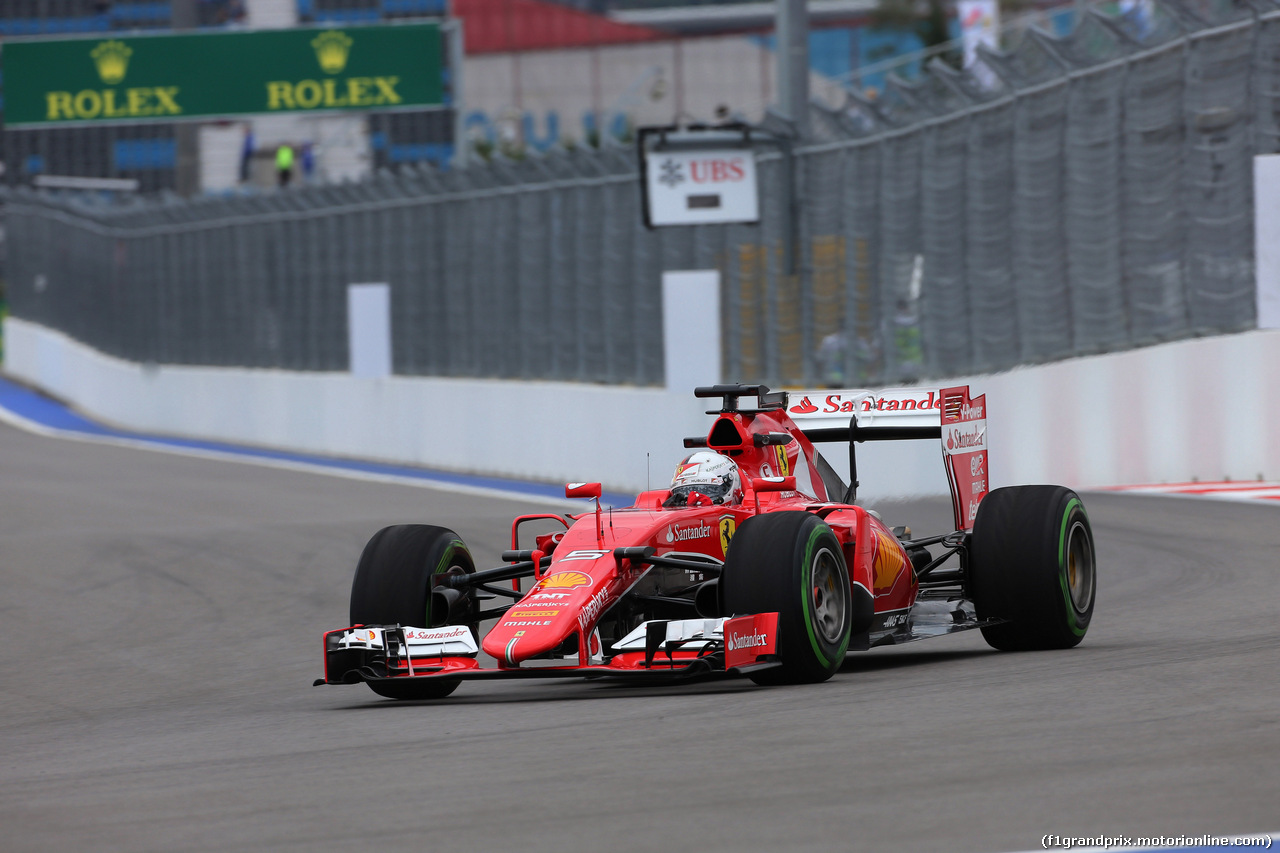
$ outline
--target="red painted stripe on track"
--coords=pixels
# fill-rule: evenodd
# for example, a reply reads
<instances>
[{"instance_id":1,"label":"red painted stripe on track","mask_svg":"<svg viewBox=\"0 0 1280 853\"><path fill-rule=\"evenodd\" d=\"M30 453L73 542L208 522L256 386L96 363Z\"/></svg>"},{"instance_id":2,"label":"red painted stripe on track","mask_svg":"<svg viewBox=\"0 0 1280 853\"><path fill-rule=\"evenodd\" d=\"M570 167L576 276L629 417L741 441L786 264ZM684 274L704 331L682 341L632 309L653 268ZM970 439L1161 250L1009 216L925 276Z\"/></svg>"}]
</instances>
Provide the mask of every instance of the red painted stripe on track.
<instances>
[{"instance_id":1,"label":"red painted stripe on track","mask_svg":"<svg viewBox=\"0 0 1280 853\"><path fill-rule=\"evenodd\" d=\"M1139 494L1164 495L1242 501L1280 501L1280 483L1249 481L1223 481L1162 484L1152 484L1109 487L1105 491Z\"/></svg>"}]
</instances>

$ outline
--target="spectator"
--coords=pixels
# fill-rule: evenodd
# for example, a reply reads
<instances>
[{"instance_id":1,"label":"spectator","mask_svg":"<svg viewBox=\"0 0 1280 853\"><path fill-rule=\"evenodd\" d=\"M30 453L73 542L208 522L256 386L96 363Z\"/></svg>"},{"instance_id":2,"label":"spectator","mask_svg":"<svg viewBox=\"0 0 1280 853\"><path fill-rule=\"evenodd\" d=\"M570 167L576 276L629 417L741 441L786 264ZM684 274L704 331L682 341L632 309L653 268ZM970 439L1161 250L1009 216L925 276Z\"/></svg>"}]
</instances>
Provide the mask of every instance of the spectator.
<instances>
[{"instance_id":1,"label":"spectator","mask_svg":"<svg viewBox=\"0 0 1280 853\"><path fill-rule=\"evenodd\" d=\"M854 366L855 374L853 384L857 387L867 387L882 380L881 347L879 335L872 328L859 333L854 345Z\"/></svg>"},{"instance_id":2,"label":"spectator","mask_svg":"<svg viewBox=\"0 0 1280 853\"><path fill-rule=\"evenodd\" d=\"M829 388L839 388L843 386L844 378L847 342L847 335L842 331L837 331L825 336L822 340L816 355L820 368L822 381Z\"/></svg>"},{"instance_id":3,"label":"spectator","mask_svg":"<svg viewBox=\"0 0 1280 853\"><path fill-rule=\"evenodd\" d=\"M897 310L893 320L893 337L900 381L915 382L919 380L923 372L923 357L922 338L918 320L911 304L907 299L898 299Z\"/></svg>"},{"instance_id":4,"label":"spectator","mask_svg":"<svg viewBox=\"0 0 1280 853\"><path fill-rule=\"evenodd\" d=\"M286 143L279 146L276 153L276 165L278 177L278 185L282 188L287 187L291 179L294 160L294 152L291 146Z\"/></svg>"},{"instance_id":5,"label":"spectator","mask_svg":"<svg viewBox=\"0 0 1280 853\"><path fill-rule=\"evenodd\" d=\"M254 139L251 125L246 125L245 128L243 144L241 154L239 176L241 183L247 183L251 177L250 172L250 167L254 149Z\"/></svg>"}]
</instances>

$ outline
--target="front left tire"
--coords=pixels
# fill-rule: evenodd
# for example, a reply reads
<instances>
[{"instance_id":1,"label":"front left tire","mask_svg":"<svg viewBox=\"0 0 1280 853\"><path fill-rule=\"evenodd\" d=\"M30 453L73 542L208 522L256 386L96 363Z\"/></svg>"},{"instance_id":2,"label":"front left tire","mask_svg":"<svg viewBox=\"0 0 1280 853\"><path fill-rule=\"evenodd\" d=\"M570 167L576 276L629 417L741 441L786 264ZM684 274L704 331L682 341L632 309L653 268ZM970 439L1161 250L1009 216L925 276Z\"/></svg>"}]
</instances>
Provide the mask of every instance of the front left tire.
<instances>
[{"instance_id":1,"label":"front left tire","mask_svg":"<svg viewBox=\"0 0 1280 853\"><path fill-rule=\"evenodd\" d=\"M825 522L808 512L775 512L751 517L741 524L733 537L720 580L722 599L725 615L779 612L778 654L783 666L750 675L753 681L762 684L825 682L839 670L849 646L854 609L848 572L840 542Z\"/></svg>"}]
</instances>

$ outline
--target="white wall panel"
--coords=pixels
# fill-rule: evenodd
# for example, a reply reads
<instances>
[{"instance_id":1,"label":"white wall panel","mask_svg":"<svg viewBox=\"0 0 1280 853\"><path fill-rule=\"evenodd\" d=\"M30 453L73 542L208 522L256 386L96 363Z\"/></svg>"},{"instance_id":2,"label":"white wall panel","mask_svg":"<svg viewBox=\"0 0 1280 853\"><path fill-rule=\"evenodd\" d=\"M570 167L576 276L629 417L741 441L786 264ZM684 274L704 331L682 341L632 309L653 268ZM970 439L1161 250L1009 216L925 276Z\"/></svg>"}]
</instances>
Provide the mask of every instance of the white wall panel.
<instances>
[{"instance_id":1,"label":"white wall panel","mask_svg":"<svg viewBox=\"0 0 1280 853\"><path fill-rule=\"evenodd\" d=\"M684 451L682 437L707 432L706 401L661 389L536 382L485 381L402 377L362 379L346 374L137 365L107 357L43 327L9 317L5 323L6 372L69 402L90 416L135 430L546 481L600 480L615 490L640 490L646 485L646 451L651 455L652 483L663 484ZM1280 330L1199 339L962 379L987 396L992 485L1047 482L1082 488L1196 480L1280 478ZM947 492L939 449L928 442L861 444L858 454L862 496L872 499ZM846 470L846 450L838 445L822 446L836 469Z\"/></svg>"}]
</instances>

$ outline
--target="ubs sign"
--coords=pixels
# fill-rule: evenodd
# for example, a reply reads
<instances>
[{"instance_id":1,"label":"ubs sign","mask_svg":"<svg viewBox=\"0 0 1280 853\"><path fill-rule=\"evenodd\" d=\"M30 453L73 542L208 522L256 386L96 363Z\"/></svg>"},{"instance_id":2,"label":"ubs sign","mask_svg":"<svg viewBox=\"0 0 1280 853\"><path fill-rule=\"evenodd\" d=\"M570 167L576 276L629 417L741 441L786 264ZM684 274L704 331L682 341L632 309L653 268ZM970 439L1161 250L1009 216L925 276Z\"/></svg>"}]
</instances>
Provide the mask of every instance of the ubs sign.
<instances>
[{"instance_id":1,"label":"ubs sign","mask_svg":"<svg viewBox=\"0 0 1280 853\"><path fill-rule=\"evenodd\" d=\"M759 220L754 153L746 147L705 150L659 150L645 152L645 166L649 224L653 226L755 222Z\"/></svg>"},{"instance_id":2,"label":"ubs sign","mask_svg":"<svg viewBox=\"0 0 1280 853\"><path fill-rule=\"evenodd\" d=\"M442 105L441 32L435 23L317 30L303 29L240 33L164 34L105 39L15 40L4 44L5 124L10 127L184 119L282 112L419 109Z\"/></svg>"}]
</instances>

